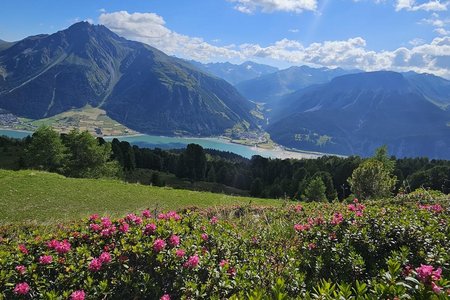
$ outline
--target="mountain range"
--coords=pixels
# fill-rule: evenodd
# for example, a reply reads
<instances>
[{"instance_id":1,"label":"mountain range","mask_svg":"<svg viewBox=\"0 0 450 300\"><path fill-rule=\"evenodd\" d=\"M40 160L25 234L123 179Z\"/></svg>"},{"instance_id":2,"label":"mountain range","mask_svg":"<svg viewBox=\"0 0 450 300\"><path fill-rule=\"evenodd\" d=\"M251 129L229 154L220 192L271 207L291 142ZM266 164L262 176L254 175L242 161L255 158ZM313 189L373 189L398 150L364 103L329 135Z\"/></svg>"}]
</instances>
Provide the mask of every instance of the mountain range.
<instances>
[{"instance_id":1,"label":"mountain range","mask_svg":"<svg viewBox=\"0 0 450 300\"><path fill-rule=\"evenodd\" d=\"M269 66L248 62L238 65L227 63L202 64L169 56L149 45L124 39L103 26L81 22L57 33L32 36L13 43L0 40L0 107L15 115L32 119L46 118L71 110L88 106L104 110L111 119L139 132L153 134L201 136L220 135L233 129L244 132L266 130L274 141L290 148L348 155L356 154L369 157L379 145L387 144L391 153L397 156L424 156L450 159L450 81L434 75L410 72L400 73L385 71L374 72L297 66L282 70ZM260 128L260 118L265 118L266 124Z\"/></svg>"},{"instance_id":2,"label":"mountain range","mask_svg":"<svg viewBox=\"0 0 450 300\"><path fill-rule=\"evenodd\" d=\"M211 63L205 64L195 61L188 61L192 64L199 69L205 72L223 79L234 85L244 81L254 79L278 71L278 68L273 67L268 65L260 64L254 62L248 61L238 65L227 62L223 63Z\"/></svg>"},{"instance_id":3,"label":"mountain range","mask_svg":"<svg viewBox=\"0 0 450 300\"><path fill-rule=\"evenodd\" d=\"M282 98L271 112L270 123L267 129L274 141L289 147L308 150L329 152L350 155L354 154L370 156L378 146L387 144L390 152L398 157L413 156L426 156L434 158L450 158L450 111L446 109L450 101L450 97L445 97L449 81L434 76L419 74L403 74L385 71L345 75L335 78L328 83L303 89Z\"/></svg>"},{"instance_id":4,"label":"mountain range","mask_svg":"<svg viewBox=\"0 0 450 300\"><path fill-rule=\"evenodd\" d=\"M359 70L346 70L339 68L332 69L323 67L321 68L314 68L307 66L293 66L293 67L241 82L235 85L239 92L246 97L257 102L269 103L274 102L285 95L315 84L320 84L328 82L334 78L342 75L359 72Z\"/></svg>"},{"instance_id":5,"label":"mountain range","mask_svg":"<svg viewBox=\"0 0 450 300\"><path fill-rule=\"evenodd\" d=\"M50 35L39 35L26 38L0 51L0 107L20 116L35 119L51 116L75 108L79 108L88 105L104 109L111 118L135 130L146 133L201 135L205 136L219 134L239 124L249 128L256 128L254 116L250 113L254 105L238 93L236 89L224 80L204 73L183 60L168 56L162 52L145 44L127 40L117 35L104 26L80 22L66 29Z\"/></svg>"}]
</instances>

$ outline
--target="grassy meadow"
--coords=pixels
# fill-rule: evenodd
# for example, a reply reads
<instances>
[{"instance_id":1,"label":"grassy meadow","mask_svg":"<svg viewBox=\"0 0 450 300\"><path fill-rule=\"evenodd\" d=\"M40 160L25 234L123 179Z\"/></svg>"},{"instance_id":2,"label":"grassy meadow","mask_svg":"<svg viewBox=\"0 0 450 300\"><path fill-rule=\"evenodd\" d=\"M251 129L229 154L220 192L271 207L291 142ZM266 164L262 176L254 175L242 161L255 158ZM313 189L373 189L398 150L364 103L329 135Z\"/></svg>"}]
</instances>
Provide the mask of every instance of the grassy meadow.
<instances>
[{"instance_id":1,"label":"grassy meadow","mask_svg":"<svg viewBox=\"0 0 450 300\"><path fill-rule=\"evenodd\" d=\"M228 205L240 205L251 204L276 206L281 205L282 201L239 197L209 193L148 186L136 184L130 184L115 180L95 179L79 179L69 178L56 174L29 170L17 171L0 170L0 224L24 222L53 223L63 221L74 220L85 217L93 213L105 214L113 216L121 216L129 212L138 211L148 208L152 210L162 210L179 209L192 206L203 207L214 207Z\"/></svg>"}]
</instances>

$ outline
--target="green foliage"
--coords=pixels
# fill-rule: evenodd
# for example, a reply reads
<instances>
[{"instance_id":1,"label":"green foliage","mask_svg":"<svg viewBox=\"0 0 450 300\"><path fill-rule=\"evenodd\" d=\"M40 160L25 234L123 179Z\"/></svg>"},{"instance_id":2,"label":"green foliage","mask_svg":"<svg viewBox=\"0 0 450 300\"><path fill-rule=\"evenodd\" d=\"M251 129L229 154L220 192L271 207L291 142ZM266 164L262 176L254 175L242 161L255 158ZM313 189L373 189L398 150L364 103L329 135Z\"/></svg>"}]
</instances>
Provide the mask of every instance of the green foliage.
<instances>
[{"instance_id":1,"label":"green foliage","mask_svg":"<svg viewBox=\"0 0 450 300\"><path fill-rule=\"evenodd\" d=\"M307 201L323 202L328 200L327 199L325 194L326 190L326 187L324 183L321 178L322 177L314 177L309 183L304 192L304 199Z\"/></svg>"},{"instance_id":2,"label":"green foliage","mask_svg":"<svg viewBox=\"0 0 450 300\"><path fill-rule=\"evenodd\" d=\"M68 158L66 175L73 177L98 178L107 175L113 177L117 177L119 173L119 168L118 164L110 164L106 166L106 164L109 160L111 156L111 145L108 143L101 145L98 140L86 131L80 132L77 130L72 130L68 135L64 137L64 142L68 150L67 156Z\"/></svg>"},{"instance_id":3,"label":"green foliage","mask_svg":"<svg viewBox=\"0 0 450 300\"><path fill-rule=\"evenodd\" d=\"M173 299L253 299L269 300L276 299L421 299L426 300L449 299L450 277L448 244L450 235L450 201L432 202L433 209L424 208L413 202L405 202L399 205L389 201L367 201L364 205L356 201L350 205L339 203L305 203L280 207L238 206L164 213L158 210L147 210L140 215L128 214L125 218L111 219L93 215L82 220L52 227L35 225L0 226L0 298L18 299L14 289L17 284L25 282L31 287L27 298L68 299L75 290L84 290L87 299L158 299L166 293ZM44 255L52 255L52 261L46 265L39 258ZM106 255L106 259L93 268L94 260ZM180 243L171 243L173 234L178 236ZM61 243L71 246L61 248ZM23 274L17 266L23 266Z\"/></svg>"},{"instance_id":4,"label":"green foliage","mask_svg":"<svg viewBox=\"0 0 450 300\"><path fill-rule=\"evenodd\" d=\"M351 187L352 192L361 198L366 199L389 197L392 192L396 182L396 178L390 175L390 172L385 167L383 163L377 160L369 159L361 164L358 168L354 170L351 177L348 181Z\"/></svg>"},{"instance_id":5,"label":"green foliage","mask_svg":"<svg viewBox=\"0 0 450 300\"><path fill-rule=\"evenodd\" d=\"M28 167L36 169L52 171L61 171L66 162L66 149L61 140L58 133L48 126L41 126L33 134L31 141L25 150L25 162Z\"/></svg>"}]
</instances>

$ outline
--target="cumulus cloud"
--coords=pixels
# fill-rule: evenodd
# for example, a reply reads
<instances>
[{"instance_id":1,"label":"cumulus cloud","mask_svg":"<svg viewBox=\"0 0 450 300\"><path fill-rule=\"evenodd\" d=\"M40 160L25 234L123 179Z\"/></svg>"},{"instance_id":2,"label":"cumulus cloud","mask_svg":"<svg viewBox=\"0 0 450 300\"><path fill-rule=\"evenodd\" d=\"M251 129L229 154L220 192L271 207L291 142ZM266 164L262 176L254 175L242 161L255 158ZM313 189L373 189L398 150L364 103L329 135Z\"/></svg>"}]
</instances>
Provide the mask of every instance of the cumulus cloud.
<instances>
[{"instance_id":1,"label":"cumulus cloud","mask_svg":"<svg viewBox=\"0 0 450 300\"><path fill-rule=\"evenodd\" d=\"M396 3L395 7L396 11L404 10L413 11L417 11L421 10L428 11L446 11L449 4L448 2L443 3L438 0L434 0L423 3L418 3L417 4L415 0L397 0Z\"/></svg>"},{"instance_id":2,"label":"cumulus cloud","mask_svg":"<svg viewBox=\"0 0 450 300\"><path fill-rule=\"evenodd\" d=\"M422 19L421 22L423 24L427 24L432 26L435 27L434 31L439 34L442 35L448 35L450 34L450 30L448 30L448 28L450 24L450 18L446 18L446 19L440 17L437 13L433 13L430 18Z\"/></svg>"},{"instance_id":3,"label":"cumulus cloud","mask_svg":"<svg viewBox=\"0 0 450 300\"><path fill-rule=\"evenodd\" d=\"M209 57L227 58L239 57L239 52L233 50L228 47L218 47L205 42L202 38L186 36L172 31L166 27L164 19L159 15L152 13L133 13L131 14L126 11L118 11L120 12L102 13L99 18L99 22L105 25L113 31L120 35L132 40L143 42L171 55L177 55L183 57L195 59L202 61Z\"/></svg>"},{"instance_id":4,"label":"cumulus cloud","mask_svg":"<svg viewBox=\"0 0 450 300\"><path fill-rule=\"evenodd\" d=\"M292 12L299 13L306 10L311 11L315 11L317 8L317 4L318 0L227 0L237 4L233 7L240 12L250 14L256 11L261 11L265 13L269 13L277 11Z\"/></svg>"},{"instance_id":5,"label":"cumulus cloud","mask_svg":"<svg viewBox=\"0 0 450 300\"><path fill-rule=\"evenodd\" d=\"M129 39L143 42L155 47L169 54L205 62L230 60L234 61L268 59L296 65L306 64L317 66L355 68L371 71L384 69L389 70L426 72L450 78L450 37L437 37L427 44L422 40L412 40L410 48L403 47L390 51L374 51L367 48L366 40L361 36L339 41L327 41L305 45L296 40L288 39L282 39L266 46L252 43L222 46L214 46L197 37L192 37L177 33L169 29L161 16L151 13L130 13L122 11L111 13L104 13L99 17L100 22L115 32Z\"/></svg>"}]
</instances>

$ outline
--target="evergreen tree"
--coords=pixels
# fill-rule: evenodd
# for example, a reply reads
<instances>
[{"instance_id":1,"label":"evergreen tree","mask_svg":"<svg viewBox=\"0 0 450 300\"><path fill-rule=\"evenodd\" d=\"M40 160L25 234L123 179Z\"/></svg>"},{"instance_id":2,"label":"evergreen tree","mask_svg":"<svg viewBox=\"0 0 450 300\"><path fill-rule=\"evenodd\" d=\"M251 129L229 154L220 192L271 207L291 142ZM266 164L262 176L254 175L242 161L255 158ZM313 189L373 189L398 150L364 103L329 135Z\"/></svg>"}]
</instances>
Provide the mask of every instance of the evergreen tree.
<instances>
[{"instance_id":1,"label":"evergreen tree","mask_svg":"<svg viewBox=\"0 0 450 300\"><path fill-rule=\"evenodd\" d=\"M210 182L216 182L216 176L215 169L213 165L212 164L209 170L208 169L207 177L207 181Z\"/></svg>"},{"instance_id":2,"label":"evergreen tree","mask_svg":"<svg viewBox=\"0 0 450 300\"><path fill-rule=\"evenodd\" d=\"M257 179L254 179L251 185L250 191L250 195L254 196L255 197L260 197L262 193L263 189L263 183L261 179L259 178L255 178Z\"/></svg>"},{"instance_id":3,"label":"evergreen tree","mask_svg":"<svg viewBox=\"0 0 450 300\"><path fill-rule=\"evenodd\" d=\"M306 201L322 202L327 201L327 199L325 193L326 192L326 188L324 183L320 177L313 177L306 188L304 193L304 197Z\"/></svg>"}]
</instances>

